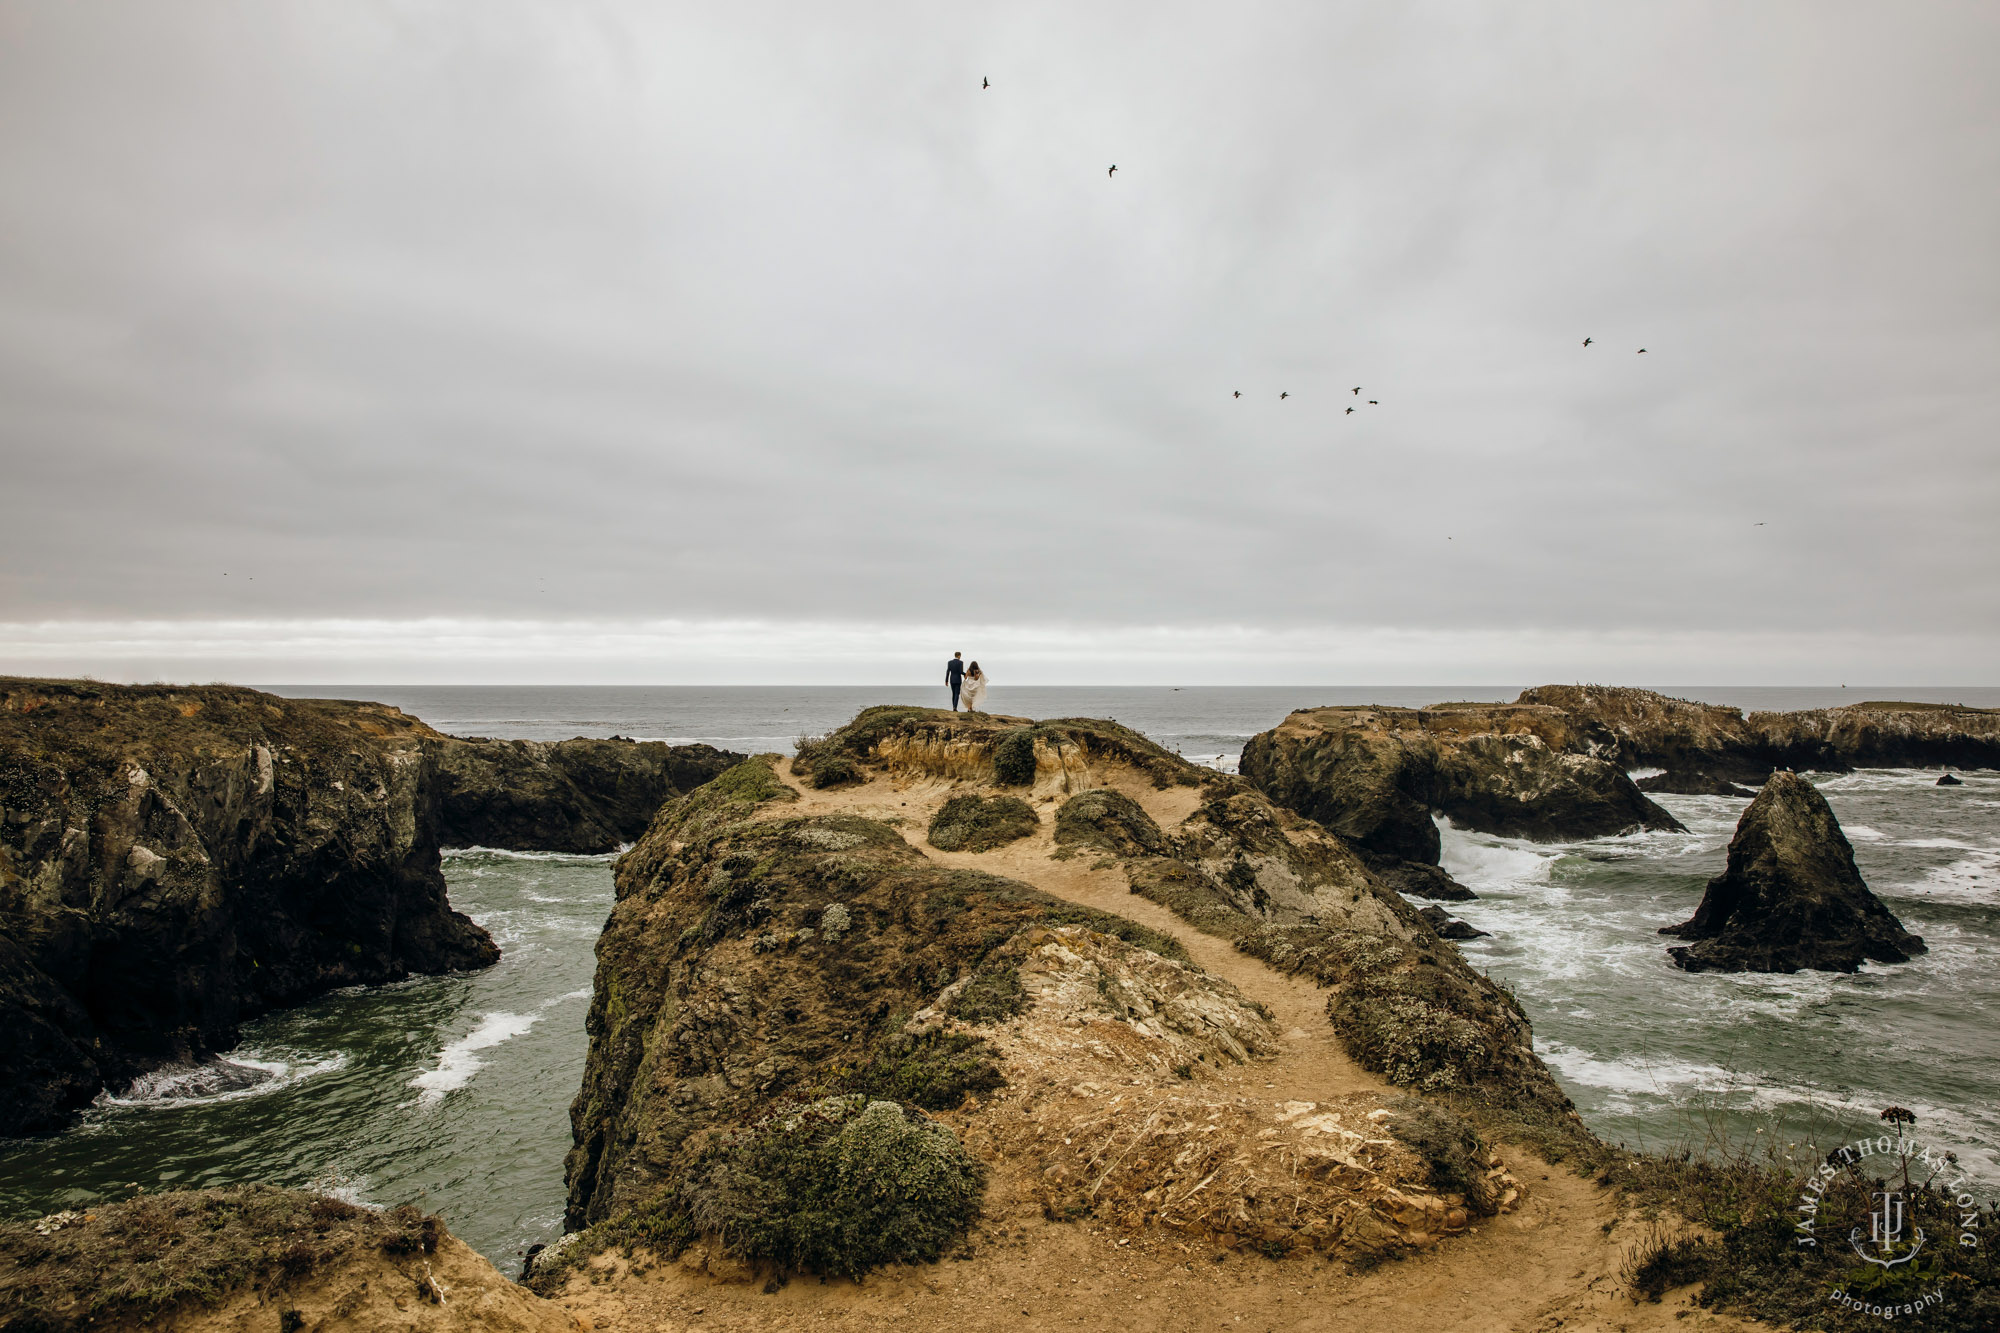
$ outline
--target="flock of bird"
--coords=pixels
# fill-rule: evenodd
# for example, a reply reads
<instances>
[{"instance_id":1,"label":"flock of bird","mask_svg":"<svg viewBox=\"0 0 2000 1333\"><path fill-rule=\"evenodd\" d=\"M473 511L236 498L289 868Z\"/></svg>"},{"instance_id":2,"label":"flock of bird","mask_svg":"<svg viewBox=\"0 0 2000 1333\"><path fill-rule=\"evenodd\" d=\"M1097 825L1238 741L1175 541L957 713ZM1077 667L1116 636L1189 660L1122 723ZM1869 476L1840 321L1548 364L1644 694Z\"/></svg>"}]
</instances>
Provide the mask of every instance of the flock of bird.
<instances>
[{"instance_id":1,"label":"flock of bird","mask_svg":"<svg viewBox=\"0 0 2000 1333\"><path fill-rule=\"evenodd\" d=\"M1114 179L1119 170L1115 163L1108 166L1107 179ZM982 76L981 91L991 89L990 77ZM1594 345L1595 338L1587 336L1582 342L1582 346L1587 349ZM1242 390L1232 390L1232 397L1240 400L1243 396ZM1281 401L1289 399L1289 391L1281 391L1278 396ZM1345 414L1352 415L1358 409L1350 404L1345 410ZM1354 387L1351 392L1356 398L1362 391L1361 387ZM1367 405L1372 406L1379 405L1379 400L1369 399ZM1637 349L1637 354L1647 354L1647 349L1643 347Z\"/></svg>"}]
</instances>

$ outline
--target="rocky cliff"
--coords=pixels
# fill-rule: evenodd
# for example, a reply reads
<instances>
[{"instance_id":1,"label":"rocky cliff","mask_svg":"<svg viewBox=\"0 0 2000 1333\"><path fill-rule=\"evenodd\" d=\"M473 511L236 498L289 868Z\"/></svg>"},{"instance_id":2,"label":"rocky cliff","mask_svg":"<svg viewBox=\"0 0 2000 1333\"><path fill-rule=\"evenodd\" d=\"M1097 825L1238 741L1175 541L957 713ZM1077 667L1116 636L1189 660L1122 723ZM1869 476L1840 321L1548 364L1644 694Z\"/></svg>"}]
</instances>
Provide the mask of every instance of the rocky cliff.
<instances>
[{"instance_id":1,"label":"rocky cliff","mask_svg":"<svg viewBox=\"0 0 2000 1333\"><path fill-rule=\"evenodd\" d=\"M157 1063L194 1058L235 1043L239 1023L265 1010L348 985L489 964L499 955L485 931L448 907L441 868L431 731L394 709L369 704L290 700L232 687L123 687L74 682L0 681L0 1070L0 1133L54 1128L101 1087Z\"/></svg>"},{"instance_id":2,"label":"rocky cliff","mask_svg":"<svg viewBox=\"0 0 2000 1333\"><path fill-rule=\"evenodd\" d=\"M744 757L707 746L583 738L554 742L439 737L433 742L443 845L592 853L607 852L638 837L663 803L708 781Z\"/></svg>"},{"instance_id":3,"label":"rocky cliff","mask_svg":"<svg viewBox=\"0 0 2000 1333\"><path fill-rule=\"evenodd\" d=\"M788 765L773 755L748 762L665 808L617 869L618 901L599 947L586 1073L572 1112L569 1225L588 1230L535 1285L558 1290L564 1265L623 1242L725 1275L756 1266L838 1273L952 1251L974 1212L1031 1199L1041 1216L1164 1228L1278 1256L1298 1249L1377 1254L1428 1245L1514 1198L1478 1136L1443 1107L1396 1094L1396 1087L1525 1097L1561 1115L1568 1105L1531 1052L1526 1021L1501 990L1477 975L1334 834L1280 809L1245 783L1193 767L1116 724L1077 718L1046 722L920 709L871 709ZM1336 1040L1368 1071L1310 1096L1284 1080L1353 1068L1337 1051L1293 1060L1286 1044ZM1238 972L1305 999L1282 1019L1231 984ZM1204 938L1225 962L1191 966L1188 949ZM969 836L997 819L1005 836Z\"/></svg>"},{"instance_id":4,"label":"rocky cliff","mask_svg":"<svg viewBox=\"0 0 2000 1333\"><path fill-rule=\"evenodd\" d=\"M1518 702L1560 709L1582 726L1599 728L1610 735L1615 759L1628 768L1660 768L1666 771L1639 781L1643 790L1697 794L1735 794L1741 786L1758 787L1778 768L1839 773L1859 767L2000 768L2000 710L1895 702L1864 702L1842 708L1744 714L1738 709L1683 700L1636 688L1594 686L1542 686L1523 692Z\"/></svg>"},{"instance_id":5,"label":"rocky cliff","mask_svg":"<svg viewBox=\"0 0 2000 1333\"><path fill-rule=\"evenodd\" d=\"M1366 706L1305 709L1247 742L1241 762L1243 776L1273 799L1325 825L1374 861L1381 872L1394 873L1399 864L1435 867L1441 845L1432 812L1478 831L1545 840L1597 837L1644 829L1679 830L1679 822L1638 790L1615 759L1618 743L1607 729L1557 708L1540 705L1449 704L1423 709Z\"/></svg>"},{"instance_id":6,"label":"rocky cliff","mask_svg":"<svg viewBox=\"0 0 2000 1333\"><path fill-rule=\"evenodd\" d=\"M1692 919L1661 931L1695 943L1668 949L1676 965L1688 971L1747 971L1793 973L1804 969L1854 972L1862 961L1903 962L1926 950L1922 939L1909 933L1864 883L1856 867L1851 848L1828 804L1809 780L1789 771L1774 773L1744 813L1730 845L1725 871L1710 882Z\"/></svg>"}]
</instances>

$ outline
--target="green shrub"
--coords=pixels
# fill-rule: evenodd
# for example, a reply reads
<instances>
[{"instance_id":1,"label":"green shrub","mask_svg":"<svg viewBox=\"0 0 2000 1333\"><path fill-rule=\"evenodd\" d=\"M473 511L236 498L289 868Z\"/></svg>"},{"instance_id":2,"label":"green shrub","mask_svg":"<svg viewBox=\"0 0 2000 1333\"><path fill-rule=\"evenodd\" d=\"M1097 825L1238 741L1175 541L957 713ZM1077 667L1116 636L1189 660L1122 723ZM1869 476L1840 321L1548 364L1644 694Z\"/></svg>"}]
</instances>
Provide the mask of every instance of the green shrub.
<instances>
[{"instance_id":1,"label":"green shrub","mask_svg":"<svg viewBox=\"0 0 2000 1333\"><path fill-rule=\"evenodd\" d=\"M821 755L812 762L810 768L812 785L819 790L861 782L866 777L861 767L849 754L835 752Z\"/></svg>"},{"instance_id":2,"label":"green shrub","mask_svg":"<svg viewBox=\"0 0 2000 1333\"><path fill-rule=\"evenodd\" d=\"M824 1099L727 1138L694 1170L680 1200L694 1232L719 1235L733 1255L780 1268L856 1278L885 1263L935 1261L960 1241L978 1215L983 1174L950 1129L896 1103L850 1096Z\"/></svg>"},{"instance_id":3,"label":"green shrub","mask_svg":"<svg viewBox=\"0 0 2000 1333\"><path fill-rule=\"evenodd\" d=\"M1442 1193L1463 1195L1474 1210L1486 1216L1496 1212L1497 1201L1486 1177L1489 1149L1469 1122L1438 1104L1413 1097L1396 1097L1387 1106L1394 1113L1387 1126L1393 1136L1411 1148L1427 1164L1430 1187Z\"/></svg>"},{"instance_id":4,"label":"green shrub","mask_svg":"<svg viewBox=\"0 0 2000 1333\"><path fill-rule=\"evenodd\" d=\"M953 796L942 807L929 826L928 839L932 846L945 851L984 851L1033 834L1040 826L1036 813L1025 801L1013 796L984 797L975 794Z\"/></svg>"},{"instance_id":5,"label":"green shrub","mask_svg":"<svg viewBox=\"0 0 2000 1333\"><path fill-rule=\"evenodd\" d=\"M895 1036L888 1040L870 1057L838 1081L843 1091L910 1103L928 1110L951 1110L961 1105L968 1094L984 1093L1005 1085L1005 1080L986 1041L968 1034L935 1032L922 1037Z\"/></svg>"},{"instance_id":6,"label":"green shrub","mask_svg":"<svg viewBox=\"0 0 2000 1333\"><path fill-rule=\"evenodd\" d=\"M1027 998L1016 967L1009 966L978 973L948 1007L947 1012L961 1021L977 1025L989 1024L1019 1015L1026 1009Z\"/></svg>"},{"instance_id":7,"label":"green shrub","mask_svg":"<svg viewBox=\"0 0 2000 1333\"><path fill-rule=\"evenodd\" d=\"M1005 733L996 745L994 755L995 781L1002 786L1032 786L1036 772L1035 749L1035 728L1023 726Z\"/></svg>"},{"instance_id":8,"label":"green shrub","mask_svg":"<svg viewBox=\"0 0 2000 1333\"><path fill-rule=\"evenodd\" d=\"M1059 808L1056 819L1055 842L1067 850L1100 849L1117 856L1161 855L1168 851L1166 836L1147 812L1133 799L1111 789L1094 789L1071 798Z\"/></svg>"}]
</instances>

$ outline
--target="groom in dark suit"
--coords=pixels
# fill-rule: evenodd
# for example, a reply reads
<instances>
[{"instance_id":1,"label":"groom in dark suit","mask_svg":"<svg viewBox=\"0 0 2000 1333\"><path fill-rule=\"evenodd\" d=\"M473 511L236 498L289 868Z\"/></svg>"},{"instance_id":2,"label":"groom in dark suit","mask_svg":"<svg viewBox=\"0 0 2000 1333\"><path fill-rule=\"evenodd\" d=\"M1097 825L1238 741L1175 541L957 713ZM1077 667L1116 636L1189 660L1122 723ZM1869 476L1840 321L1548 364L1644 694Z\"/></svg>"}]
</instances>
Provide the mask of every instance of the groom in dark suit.
<instances>
[{"instance_id":1,"label":"groom in dark suit","mask_svg":"<svg viewBox=\"0 0 2000 1333\"><path fill-rule=\"evenodd\" d=\"M961 653L955 652L952 658L947 662L945 680L950 692L952 711L958 711L960 694L964 673L964 666Z\"/></svg>"}]
</instances>

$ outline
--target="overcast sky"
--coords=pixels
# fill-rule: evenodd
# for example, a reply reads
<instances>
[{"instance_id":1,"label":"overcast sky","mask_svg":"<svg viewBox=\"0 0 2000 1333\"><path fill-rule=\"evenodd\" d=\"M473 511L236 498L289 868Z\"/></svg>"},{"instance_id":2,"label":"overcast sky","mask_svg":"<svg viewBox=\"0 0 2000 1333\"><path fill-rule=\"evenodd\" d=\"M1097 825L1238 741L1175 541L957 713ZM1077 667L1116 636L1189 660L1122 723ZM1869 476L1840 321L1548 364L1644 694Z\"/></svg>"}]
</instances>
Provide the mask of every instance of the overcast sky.
<instances>
[{"instance_id":1,"label":"overcast sky","mask_svg":"<svg viewBox=\"0 0 2000 1333\"><path fill-rule=\"evenodd\" d=\"M0 671L291 680L922 680L952 647L986 658L1001 681L1839 681L2000 684L2000 6L1843 4L805 4L0 0Z\"/></svg>"}]
</instances>

